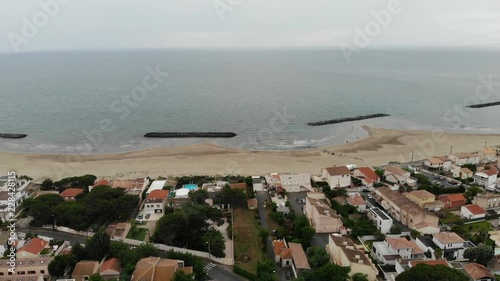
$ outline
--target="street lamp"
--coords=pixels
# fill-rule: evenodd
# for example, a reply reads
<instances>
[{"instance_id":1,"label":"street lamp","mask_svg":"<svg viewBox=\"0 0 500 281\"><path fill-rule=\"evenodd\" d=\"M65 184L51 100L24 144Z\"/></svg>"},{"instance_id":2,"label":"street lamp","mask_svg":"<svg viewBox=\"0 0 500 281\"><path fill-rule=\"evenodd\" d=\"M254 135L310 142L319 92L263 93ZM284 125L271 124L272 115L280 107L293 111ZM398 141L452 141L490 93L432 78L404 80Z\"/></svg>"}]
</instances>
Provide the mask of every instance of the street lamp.
<instances>
[{"instance_id":1,"label":"street lamp","mask_svg":"<svg viewBox=\"0 0 500 281\"><path fill-rule=\"evenodd\" d=\"M53 229L55 230L57 228L55 215L53 214L52 213L53 221Z\"/></svg>"},{"instance_id":2,"label":"street lamp","mask_svg":"<svg viewBox=\"0 0 500 281\"><path fill-rule=\"evenodd\" d=\"M209 260L211 260L210 244L208 241L207 241L206 243L208 246Z\"/></svg>"}]
</instances>

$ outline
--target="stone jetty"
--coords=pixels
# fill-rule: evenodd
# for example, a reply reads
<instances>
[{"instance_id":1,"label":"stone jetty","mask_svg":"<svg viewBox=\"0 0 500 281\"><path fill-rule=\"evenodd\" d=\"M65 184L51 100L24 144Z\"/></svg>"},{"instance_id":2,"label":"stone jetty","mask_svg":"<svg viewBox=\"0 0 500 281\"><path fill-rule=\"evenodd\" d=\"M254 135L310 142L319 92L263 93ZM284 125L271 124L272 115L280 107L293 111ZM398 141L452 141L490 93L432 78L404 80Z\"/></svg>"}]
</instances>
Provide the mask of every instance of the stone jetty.
<instances>
[{"instance_id":1,"label":"stone jetty","mask_svg":"<svg viewBox=\"0 0 500 281\"><path fill-rule=\"evenodd\" d=\"M21 138L27 137L27 135L25 134L20 134L4 133L0 133L0 138L16 139L20 139Z\"/></svg>"},{"instance_id":2,"label":"stone jetty","mask_svg":"<svg viewBox=\"0 0 500 281\"><path fill-rule=\"evenodd\" d=\"M495 102L479 104L472 105L466 106L469 108L481 108L494 106L498 106L500 105L500 101L496 102Z\"/></svg>"},{"instance_id":3,"label":"stone jetty","mask_svg":"<svg viewBox=\"0 0 500 281\"><path fill-rule=\"evenodd\" d=\"M150 132L146 134L145 133L144 137L151 138L231 138L236 136L238 135L232 132Z\"/></svg>"},{"instance_id":4,"label":"stone jetty","mask_svg":"<svg viewBox=\"0 0 500 281\"><path fill-rule=\"evenodd\" d=\"M348 117L335 119L322 121L317 122L313 122L307 123L307 125L312 126L320 126L325 125L342 123L347 122L357 121L369 119L384 117L390 116L390 114L378 113L376 114L366 115L362 116Z\"/></svg>"}]
</instances>

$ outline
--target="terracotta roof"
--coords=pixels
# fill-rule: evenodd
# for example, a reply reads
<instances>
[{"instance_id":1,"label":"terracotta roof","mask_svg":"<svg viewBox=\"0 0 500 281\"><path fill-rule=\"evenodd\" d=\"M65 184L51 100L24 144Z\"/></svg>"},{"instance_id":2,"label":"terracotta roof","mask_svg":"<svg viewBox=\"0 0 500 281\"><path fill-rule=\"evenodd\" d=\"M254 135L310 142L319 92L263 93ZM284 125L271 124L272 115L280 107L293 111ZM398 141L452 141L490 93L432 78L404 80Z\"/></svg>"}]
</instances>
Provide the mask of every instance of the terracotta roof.
<instances>
[{"instance_id":1,"label":"terracotta roof","mask_svg":"<svg viewBox=\"0 0 500 281\"><path fill-rule=\"evenodd\" d=\"M247 187L246 183L230 183L229 185L231 189L241 189L246 190L247 188Z\"/></svg>"},{"instance_id":2,"label":"terracotta roof","mask_svg":"<svg viewBox=\"0 0 500 281\"><path fill-rule=\"evenodd\" d=\"M144 182L144 180L142 179L136 180L138 179L134 180L117 180L113 182L112 187L113 188L136 189L141 189Z\"/></svg>"},{"instance_id":3,"label":"terracotta roof","mask_svg":"<svg viewBox=\"0 0 500 281\"><path fill-rule=\"evenodd\" d=\"M433 164L442 164L444 162L441 158L437 157L433 157L428 159L430 163L431 162Z\"/></svg>"},{"instance_id":4,"label":"terracotta roof","mask_svg":"<svg viewBox=\"0 0 500 281\"><path fill-rule=\"evenodd\" d=\"M364 175L364 178L367 183L371 183L376 182L379 180L379 176L371 168L367 167L362 167L358 168L358 171Z\"/></svg>"},{"instance_id":5,"label":"terracotta roof","mask_svg":"<svg viewBox=\"0 0 500 281\"><path fill-rule=\"evenodd\" d=\"M457 202L458 201L464 201L467 199L462 195L464 194L459 193L457 194L453 194L441 195L440 198L441 201Z\"/></svg>"},{"instance_id":6,"label":"terracotta roof","mask_svg":"<svg viewBox=\"0 0 500 281\"><path fill-rule=\"evenodd\" d=\"M441 232L433 235L433 239L434 238L441 243L444 244L462 243L466 241L454 232Z\"/></svg>"},{"instance_id":7,"label":"terracotta roof","mask_svg":"<svg viewBox=\"0 0 500 281\"><path fill-rule=\"evenodd\" d=\"M490 169L488 170L483 170L482 173L486 174L488 176L493 176L498 174L497 170Z\"/></svg>"},{"instance_id":8,"label":"terracotta roof","mask_svg":"<svg viewBox=\"0 0 500 281\"><path fill-rule=\"evenodd\" d=\"M345 166L335 166L337 167L333 167L325 168L327 172L330 176L345 175L347 175L351 173L349 169Z\"/></svg>"},{"instance_id":9,"label":"terracotta roof","mask_svg":"<svg viewBox=\"0 0 500 281\"><path fill-rule=\"evenodd\" d=\"M495 149L489 148L485 148L487 149L483 149L482 152L486 154L496 154L497 151Z\"/></svg>"},{"instance_id":10,"label":"terracotta roof","mask_svg":"<svg viewBox=\"0 0 500 281\"><path fill-rule=\"evenodd\" d=\"M470 153L455 153L457 154L452 154L455 156L460 159L470 158L474 158L478 156L477 155Z\"/></svg>"},{"instance_id":11,"label":"terracotta roof","mask_svg":"<svg viewBox=\"0 0 500 281\"><path fill-rule=\"evenodd\" d=\"M417 265L418 264L424 264L433 266L436 265L442 265L448 267L450 267L449 263L445 260L417 260L413 261L410 261L411 266L413 267Z\"/></svg>"},{"instance_id":12,"label":"terracotta roof","mask_svg":"<svg viewBox=\"0 0 500 281\"><path fill-rule=\"evenodd\" d=\"M59 194L62 197L76 197L76 196L84 191L82 188L68 188Z\"/></svg>"},{"instance_id":13,"label":"terracotta roof","mask_svg":"<svg viewBox=\"0 0 500 281\"><path fill-rule=\"evenodd\" d=\"M280 255L282 259L291 259L293 258L291 250L288 248L287 248L283 250Z\"/></svg>"},{"instance_id":14,"label":"terracotta roof","mask_svg":"<svg viewBox=\"0 0 500 281\"><path fill-rule=\"evenodd\" d=\"M36 237L31 239L26 242L25 242L24 246L17 250L18 254L23 251L28 252L35 255L39 255L42 250L45 249L46 246L49 242L46 241Z\"/></svg>"},{"instance_id":15,"label":"terracotta roof","mask_svg":"<svg viewBox=\"0 0 500 281\"><path fill-rule=\"evenodd\" d=\"M93 187L100 186L110 186L110 182L106 179L102 179L100 180L95 182L93 186Z\"/></svg>"},{"instance_id":16,"label":"terracotta roof","mask_svg":"<svg viewBox=\"0 0 500 281\"><path fill-rule=\"evenodd\" d=\"M427 199L431 199L436 197L435 195L425 190L415 190L417 191L412 191L409 193L416 197L423 200Z\"/></svg>"},{"instance_id":17,"label":"terracotta roof","mask_svg":"<svg viewBox=\"0 0 500 281\"><path fill-rule=\"evenodd\" d=\"M286 249L286 246L284 241L280 240L277 240L273 241L274 254L276 255L280 255L283 250Z\"/></svg>"},{"instance_id":18,"label":"terracotta roof","mask_svg":"<svg viewBox=\"0 0 500 281\"><path fill-rule=\"evenodd\" d=\"M472 204L463 206L461 207L466 208L474 215L478 215L487 213L486 212L484 209L479 206L475 204Z\"/></svg>"},{"instance_id":19,"label":"terracotta roof","mask_svg":"<svg viewBox=\"0 0 500 281\"><path fill-rule=\"evenodd\" d=\"M292 242L288 243L290 248L295 266L299 269L310 269L310 265L309 265L307 257L303 249L301 244L297 243L290 243Z\"/></svg>"},{"instance_id":20,"label":"terracotta roof","mask_svg":"<svg viewBox=\"0 0 500 281\"><path fill-rule=\"evenodd\" d=\"M154 190L147 196L147 200L154 200L158 199L163 200L167 198L169 194L169 190Z\"/></svg>"},{"instance_id":21,"label":"terracotta roof","mask_svg":"<svg viewBox=\"0 0 500 281\"><path fill-rule=\"evenodd\" d=\"M475 263L470 263L466 265L465 264L464 269L469 275L471 277L475 280L482 279L485 277L490 278L494 278L494 275L487 268L482 265Z\"/></svg>"},{"instance_id":22,"label":"terracotta roof","mask_svg":"<svg viewBox=\"0 0 500 281\"><path fill-rule=\"evenodd\" d=\"M247 207L249 208L254 207L255 209L258 205L258 202L256 198L252 198L252 199L247 200Z\"/></svg>"},{"instance_id":23,"label":"terracotta roof","mask_svg":"<svg viewBox=\"0 0 500 281\"><path fill-rule=\"evenodd\" d=\"M412 254L421 254L425 252L417 245L415 241L410 241L405 238L400 237L398 238L386 238L386 240L391 247L391 248L396 250L399 249L412 249Z\"/></svg>"},{"instance_id":24,"label":"terracotta roof","mask_svg":"<svg viewBox=\"0 0 500 281\"><path fill-rule=\"evenodd\" d=\"M84 260L77 263L76 264L73 271L72 275L73 279L75 276L90 275L97 273L99 264L99 262L95 261Z\"/></svg>"},{"instance_id":25,"label":"terracotta roof","mask_svg":"<svg viewBox=\"0 0 500 281\"><path fill-rule=\"evenodd\" d=\"M394 166L389 166L385 168L385 171L390 173L402 176L408 173L410 173L409 172Z\"/></svg>"},{"instance_id":26,"label":"terracotta roof","mask_svg":"<svg viewBox=\"0 0 500 281\"><path fill-rule=\"evenodd\" d=\"M166 259L162 259L158 257L147 257L149 258L144 258L139 261L136 266L132 276L131 281L171 281L174 275L177 270L181 270L187 273L192 273L192 267L178 268L178 260Z\"/></svg>"},{"instance_id":27,"label":"terracotta roof","mask_svg":"<svg viewBox=\"0 0 500 281\"><path fill-rule=\"evenodd\" d=\"M113 258L106 261L102 264L100 269L99 272L102 275L112 275L116 273L121 273L122 269L120 265L120 261L116 258ZM109 270L111 271L115 271L113 272L104 272Z\"/></svg>"},{"instance_id":28,"label":"terracotta roof","mask_svg":"<svg viewBox=\"0 0 500 281\"><path fill-rule=\"evenodd\" d=\"M346 199L350 204L355 206L364 205L366 204L362 196L358 195L354 195L356 196L349 197Z\"/></svg>"}]
</instances>

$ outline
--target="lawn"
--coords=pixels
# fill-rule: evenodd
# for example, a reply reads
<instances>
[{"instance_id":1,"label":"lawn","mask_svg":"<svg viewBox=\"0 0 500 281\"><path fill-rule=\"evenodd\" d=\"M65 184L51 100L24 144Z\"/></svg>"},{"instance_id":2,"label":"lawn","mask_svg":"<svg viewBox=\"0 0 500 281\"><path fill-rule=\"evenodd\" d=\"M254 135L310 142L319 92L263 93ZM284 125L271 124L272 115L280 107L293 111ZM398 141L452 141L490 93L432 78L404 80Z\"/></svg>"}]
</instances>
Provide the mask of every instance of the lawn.
<instances>
[{"instance_id":1,"label":"lawn","mask_svg":"<svg viewBox=\"0 0 500 281\"><path fill-rule=\"evenodd\" d=\"M138 228L136 224L133 224L127 234L126 238L135 240L144 241L147 233L147 229L145 228Z\"/></svg>"},{"instance_id":2,"label":"lawn","mask_svg":"<svg viewBox=\"0 0 500 281\"><path fill-rule=\"evenodd\" d=\"M442 211L443 213L443 217L439 219L439 223L446 224L453 223L460 220L461 218L461 217L453 213L452 212L450 209L446 209Z\"/></svg>"},{"instance_id":3,"label":"lawn","mask_svg":"<svg viewBox=\"0 0 500 281\"><path fill-rule=\"evenodd\" d=\"M466 230L466 231L470 233L474 233L478 232L482 230L487 232L491 230L491 224L487 221L479 221L481 222L469 223L471 224L466 224L463 226Z\"/></svg>"},{"instance_id":4,"label":"lawn","mask_svg":"<svg viewBox=\"0 0 500 281\"><path fill-rule=\"evenodd\" d=\"M255 274L256 272L257 262L265 259L266 255L262 250L263 246L259 233L260 226L256 222L255 215L256 211L243 208L234 209L234 224L233 228L235 259L235 263L244 269Z\"/></svg>"}]
</instances>

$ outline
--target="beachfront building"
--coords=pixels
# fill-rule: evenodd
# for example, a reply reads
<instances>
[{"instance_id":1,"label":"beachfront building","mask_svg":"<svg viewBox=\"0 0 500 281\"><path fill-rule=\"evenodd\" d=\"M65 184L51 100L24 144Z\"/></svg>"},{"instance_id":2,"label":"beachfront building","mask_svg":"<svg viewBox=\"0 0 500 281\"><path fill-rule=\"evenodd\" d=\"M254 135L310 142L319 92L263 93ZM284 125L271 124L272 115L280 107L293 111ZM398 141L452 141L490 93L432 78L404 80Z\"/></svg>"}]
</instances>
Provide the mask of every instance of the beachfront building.
<instances>
[{"instance_id":1,"label":"beachfront building","mask_svg":"<svg viewBox=\"0 0 500 281\"><path fill-rule=\"evenodd\" d=\"M353 176L361 180L362 184L367 187L374 187L374 183L375 184L380 182L380 178L371 167L361 167L353 171Z\"/></svg>"},{"instance_id":2,"label":"beachfront building","mask_svg":"<svg viewBox=\"0 0 500 281\"><path fill-rule=\"evenodd\" d=\"M112 188L121 188L125 189L125 193L132 195L140 196L145 189L146 189L150 182L150 178L136 178L132 180L115 180L111 185Z\"/></svg>"},{"instance_id":3,"label":"beachfront building","mask_svg":"<svg viewBox=\"0 0 500 281\"><path fill-rule=\"evenodd\" d=\"M424 160L423 164L427 167L432 169L437 170L449 171L451 167L452 161L452 160L445 157L435 156L428 159Z\"/></svg>"},{"instance_id":4,"label":"beachfront building","mask_svg":"<svg viewBox=\"0 0 500 281\"><path fill-rule=\"evenodd\" d=\"M252 176L252 181L253 191L257 192L258 191L263 191L264 189L264 185L262 180L260 176Z\"/></svg>"},{"instance_id":5,"label":"beachfront building","mask_svg":"<svg viewBox=\"0 0 500 281\"><path fill-rule=\"evenodd\" d=\"M480 163L480 158L478 155L471 153L454 153L456 154L451 154L447 157L454 162L452 163L458 166L462 166L467 164L471 164L476 165Z\"/></svg>"},{"instance_id":6,"label":"beachfront building","mask_svg":"<svg viewBox=\"0 0 500 281\"><path fill-rule=\"evenodd\" d=\"M409 184L413 184L415 181L411 179L411 173L407 171L394 166L387 166L384 171L384 175L387 181L398 184L405 184L405 183Z\"/></svg>"},{"instance_id":7,"label":"beachfront building","mask_svg":"<svg viewBox=\"0 0 500 281\"><path fill-rule=\"evenodd\" d=\"M312 190L311 183L311 174L309 173L282 173L278 175L280 183L280 184L286 192L300 192L301 188L309 190Z\"/></svg>"},{"instance_id":8,"label":"beachfront building","mask_svg":"<svg viewBox=\"0 0 500 281\"><path fill-rule=\"evenodd\" d=\"M25 258L21 259L19 258L15 260L15 267L11 266L7 259L3 260L5 262L0 262L0 280L22 280L47 281L51 280L50 275L48 269L48 265L53 259L53 257L38 257L34 258ZM15 268L15 275L11 272L12 268Z\"/></svg>"},{"instance_id":9,"label":"beachfront building","mask_svg":"<svg viewBox=\"0 0 500 281\"><path fill-rule=\"evenodd\" d=\"M440 195L438 196L438 200L443 202L444 204L444 208L451 208L460 207L466 204L466 199L462 193L457 193L455 194L446 194Z\"/></svg>"},{"instance_id":10,"label":"beachfront building","mask_svg":"<svg viewBox=\"0 0 500 281\"><path fill-rule=\"evenodd\" d=\"M377 228L382 234L386 234L390 232L393 225L393 221L391 217L379 208L370 208L368 214L368 218L373 221Z\"/></svg>"},{"instance_id":11,"label":"beachfront building","mask_svg":"<svg viewBox=\"0 0 500 281\"><path fill-rule=\"evenodd\" d=\"M452 164L450 172L451 171L452 173L454 178L466 179L471 178L472 178L474 174L471 170L467 168L463 168L459 166L453 165Z\"/></svg>"},{"instance_id":12,"label":"beachfront building","mask_svg":"<svg viewBox=\"0 0 500 281\"><path fill-rule=\"evenodd\" d=\"M224 181L216 181L218 182L204 183L203 183L201 188L202 190L206 190L208 192L209 198L213 198L212 199L216 197L221 193L223 188L227 185L229 185L229 183Z\"/></svg>"},{"instance_id":13,"label":"beachfront building","mask_svg":"<svg viewBox=\"0 0 500 281\"><path fill-rule=\"evenodd\" d=\"M329 237L329 242L326 247L327 252L330 255L331 261L338 265L346 267L350 266L351 270L349 274L351 277L356 273L366 274L369 281L373 281L377 280L378 270L367 255L365 253L364 247L357 247L350 238L332 234Z\"/></svg>"},{"instance_id":14,"label":"beachfront building","mask_svg":"<svg viewBox=\"0 0 500 281\"><path fill-rule=\"evenodd\" d=\"M99 266L99 262L97 261L84 260L76 263L71 276L75 281L88 281L91 275L98 273Z\"/></svg>"},{"instance_id":15,"label":"beachfront building","mask_svg":"<svg viewBox=\"0 0 500 281\"><path fill-rule=\"evenodd\" d=\"M68 188L59 194L59 195L63 200L67 202L72 201L76 201L76 197L80 194L83 193L84 189L82 188Z\"/></svg>"},{"instance_id":16,"label":"beachfront building","mask_svg":"<svg viewBox=\"0 0 500 281\"><path fill-rule=\"evenodd\" d=\"M397 191L393 191L390 187L382 187L374 190L374 197L381 205L395 220L400 221L403 225L416 230L424 234L430 234L439 232L438 217L423 209Z\"/></svg>"},{"instance_id":17,"label":"beachfront building","mask_svg":"<svg viewBox=\"0 0 500 281\"><path fill-rule=\"evenodd\" d=\"M478 155L480 158L480 162L483 163L491 163L496 161L497 154L497 150L493 148L486 148L480 151L479 151Z\"/></svg>"},{"instance_id":18,"label":"beachfront building","mask_svg":"<svg viewBox=\"0 0 500 281\"><path fill-rule=\"evenodd\" d=\"M385 264L395 265L397 259L425 259L424 251L417 245L415 241L409 240L403 237L388 237L383 241L373 242L373 244L371 252L371 256L378 260L380 263Z\"/></svg>"},{"instance_id":19,"label":"beachfront building","mask_svg":"<svg viewBox=\"0 0 500 281\"><path fill-rule=\"evenodd\" d=\"M334 166L336 167L323 168L322 171L322 175L323 179L327 182L332 189L336 188L349 187L351 184L351 171L346 167L348 166Z\"/></svg>"},{"instance_id":20,"label":"beachfront building","mask_svg":"<svg viewBox=\"0 0 500 281\"><path fill-rule=\"evenodd\" d=\"M470 241L466 241L457 234L453 232L440 232L442 233L437 233L433 235L432 241L436 247L440 248L443 252L443 258L449 260L464 260L463 255L466 249L470 247L475 247Z\"/></svg>"},{"instance_id":21,"label":"beachfront building","mask_svg":"<svg viewBox=\"0 0 500 281\"><path fill-rule=\"evenodd\" d=\"M150 186L147 190L146 192L146 196L150 194L152 192L156 190L161 190L166 186L167 182L166 180L156 180L152 182Z\"/></svg>"},{"instance_id":22,"label":"beachfront building","mask_svg":"<svg viewBox=\"0 0 500 281\"><path fill-rule=\"evenodd\" d=\"M346 200L348 203L349 204L356 207L359 211L364 211L366 208L366 203L362 196L358 195L354 195L354 196L347 197Z\"/></svg>"},{"instance_id":23,"label":"beachfront building","mask_svg":"<svg viewBox=\"0 0 500 281\"><path fill-rule=\"evenodd\" d=\"M148 194L144 204L144 213L148 214L149 213L163 213L164 211L169 193L169 190L155 190Z\"/></svg>"},{"instance_id":24,"label":"beachfront building","mask_svg":"<svg viewBox=\"0 0 500 281\"><path fill-rule=\"evenodd\" d=\"M495 191L497 182L498 171L495 169L490 169L488 170L484 170L480 172L478 172L473 176L474 182L474 183L487 189L493 191Z\"/></svg>"},{"instance_id":25,"label":"beachfront building","mask_svg":"<svg viewBox=\"0 0 500 281\"><path fill-rule=\"evenodd\" d=\"M466 218L467 219L475 219L484 218L486 214L486 211L482 208L479 206L475 204L468 204L470 205L465 205L461 207L461 211L460 212L462 217Z\"/></svg>"},{"instance_id":26,"label":"beachfront building","mask_svg":"<svg viewBox=\"0 0 500 281\"><path fill-rule=\"evenodd\" d=\"M487 209L496 208L500 207L500 194L490 193L482 193L484 194L479 194L474 198L472 202L477 205L484 209Z\"/></svg>"},{"instance_id":27,"label":"beachfront building","mask_svg":"<svg viewBox=\"0 0 500 281\"><path fill-rule=\"evenodd\" d=\"M320 192L308 192L307 194L305 207L304 208L304 212L310 223L317 233L336 233L340 232L343 227L343 224L341 219L331 207L326 199L325 194Z\"/></svg>"},{"instance_id":28,"label":"beachfront building","mask_svg":"<svg viewBox=\"0 0 500 281\"><path fill-rule=\"evenodd\" d=\"M193 274L193 267L184 267L184 261L179 260L167 259L163 259L159 257L148 257L140 260L136 265L130 281L172 281L174 276L175 272L182 271L188 275Z\"/></svg>"}]
</instances>

